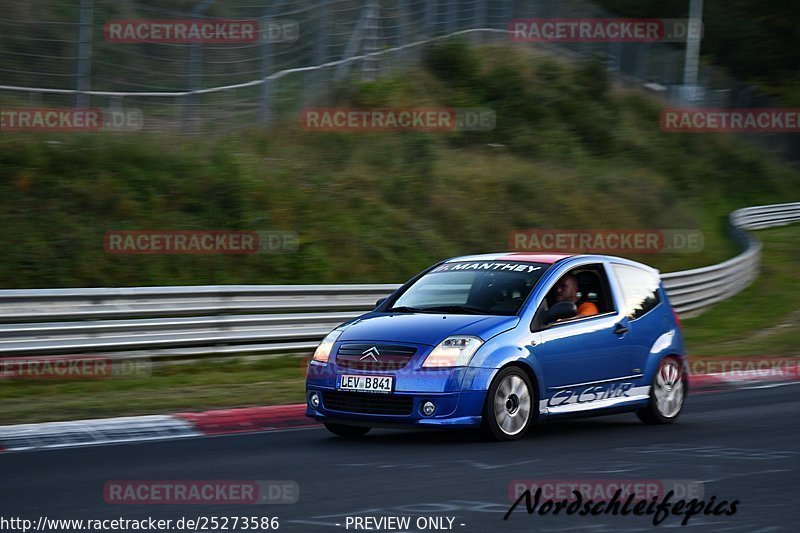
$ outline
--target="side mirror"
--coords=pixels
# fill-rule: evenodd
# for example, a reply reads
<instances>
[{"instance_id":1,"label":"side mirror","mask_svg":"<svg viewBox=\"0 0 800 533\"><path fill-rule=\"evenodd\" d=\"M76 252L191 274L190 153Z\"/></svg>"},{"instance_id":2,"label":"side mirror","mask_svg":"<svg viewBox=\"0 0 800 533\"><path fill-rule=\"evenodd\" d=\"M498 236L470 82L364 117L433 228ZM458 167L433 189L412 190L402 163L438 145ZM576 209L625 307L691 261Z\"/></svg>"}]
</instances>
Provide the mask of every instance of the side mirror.
<instances>
[{"instance_id":1,"label":"side mirror","mask_svg":"<svg viewBox=\"0 0 800 533\"><path fill-rule=\"evenodd\" d=\"M378 299L375 305L376 308L380 306L383 302L385 302L387 298L386 297Z\"/></svg>"},{"instance_id":2,"label":"side mirror","mask_svg":"<svg viewBox=\"0 0 800 533\"><path fill-rule=\"evenodd\" d=\"M554 304L547 312L545 316L545 323L551 323L558 320L572 318L577 315L577 306L572 302L562 301Z\"/></svg>"}]
</instances>

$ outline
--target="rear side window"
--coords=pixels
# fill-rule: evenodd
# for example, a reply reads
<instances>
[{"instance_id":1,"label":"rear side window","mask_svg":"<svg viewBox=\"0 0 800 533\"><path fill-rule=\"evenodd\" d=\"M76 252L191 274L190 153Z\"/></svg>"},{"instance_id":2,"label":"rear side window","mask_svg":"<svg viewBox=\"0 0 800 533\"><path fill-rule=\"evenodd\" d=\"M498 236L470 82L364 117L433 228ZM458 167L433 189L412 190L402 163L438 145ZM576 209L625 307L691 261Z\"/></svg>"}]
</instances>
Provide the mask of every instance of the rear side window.
<instances>
[{"instance_id":1,"label":"rear side window","mask_svg":"<svg viewBox=\"0 0 800 533\"><path fill-rule=\"evenodd\" d=\"M638 268L625 265L614 264L613 269L621 287L623 300L623 312L632 320L639 318L657 306L660 302L659 285L659 280L657 276L650 272Z\"/></svg>"}]
</instances>

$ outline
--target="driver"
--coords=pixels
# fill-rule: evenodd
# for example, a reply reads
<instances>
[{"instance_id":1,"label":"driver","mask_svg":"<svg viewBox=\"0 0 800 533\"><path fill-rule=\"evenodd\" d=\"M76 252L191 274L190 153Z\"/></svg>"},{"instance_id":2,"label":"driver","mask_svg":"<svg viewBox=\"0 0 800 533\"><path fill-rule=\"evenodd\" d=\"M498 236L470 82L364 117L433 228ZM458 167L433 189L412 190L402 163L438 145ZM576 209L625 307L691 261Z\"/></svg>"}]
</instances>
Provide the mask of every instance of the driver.
<instances>
[{"instance_id":1,"label":"driver","mask_svg":"<svg viewBox=\"0 0 800 533\"><path fill-rule=\"evenodd\" d=\"M577 314L575 318L590 316L600 313L597 307L593 302L585 301L578 305L578 285L577 278L572 274L567 274L561 278L555 288L557 302L566 301L577 304Z\"/></svg>"}]
</instances>

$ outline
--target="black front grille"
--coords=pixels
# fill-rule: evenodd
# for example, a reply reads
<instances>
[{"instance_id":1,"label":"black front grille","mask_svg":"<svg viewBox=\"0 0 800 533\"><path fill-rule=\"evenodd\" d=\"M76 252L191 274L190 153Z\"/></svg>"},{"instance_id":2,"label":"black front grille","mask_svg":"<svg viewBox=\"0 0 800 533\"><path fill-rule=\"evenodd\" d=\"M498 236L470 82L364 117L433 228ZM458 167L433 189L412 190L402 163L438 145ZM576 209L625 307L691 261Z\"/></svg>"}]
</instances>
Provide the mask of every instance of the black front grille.
<instances>
[{"instance_id":1,"label":"black front grille","mask_svg":"<svg viewBox=\"0 0 800 533\"><path fill-rule=\"evenodd\" d=\"M381 394L375 393L364 393L333 391L325 391L322 395L323 406L330 410L354 413L384 415L410 415L413 408L413 397Z\"/></svg>"},{"instance_id":2,"label":"black front grille","mask_svg":"<svg viewBox=\"0 0 800 533\"><path fill-rule=\"evenodd\" d=\"M397 370L405 367L416 352L417 348L409 346L381 344L370 344L360 343L358 344L341 344L337 352L336 363L339 367L361 370L377 370L384 371Z\"/></svg>"}]
</instances>

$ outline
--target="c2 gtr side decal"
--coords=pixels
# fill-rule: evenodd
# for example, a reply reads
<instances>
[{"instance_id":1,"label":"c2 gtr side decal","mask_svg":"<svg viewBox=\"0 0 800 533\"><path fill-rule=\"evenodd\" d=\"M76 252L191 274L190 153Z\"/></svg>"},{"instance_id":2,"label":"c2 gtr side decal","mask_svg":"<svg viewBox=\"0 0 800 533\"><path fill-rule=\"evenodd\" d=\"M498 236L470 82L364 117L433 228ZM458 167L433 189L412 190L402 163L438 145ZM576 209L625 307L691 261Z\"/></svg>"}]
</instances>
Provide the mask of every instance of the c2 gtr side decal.
<instances>
[{"instance_id":1,"label":"c2 gtr side decal","mask_svg":"<svg viewBox=\"0 0 800 533\"><path fill-rule=\"evenodd\" d=\"M634 387L634 383L628 382L584 386L559 390L553 393L551 397L540 402L540 412L554 414L596 409L608 407L627 402L647 399L650 391L650 386Z\"/></svg>"},{"instance_id":2,"label":"c2 gtr side decal","mask_svg":"<svg viewBox=\"0 0 800 533\"><path fill-rule=\"evenodd\" d=\"M629 397L628 392L633 388L633 383L627 382L615 384L590 386L581 388L559 390L552 395L547 404L548 407L556 407L573 403L581 404L609 398L616 398L622 396Z\"/></svg>"}]
</instances>

